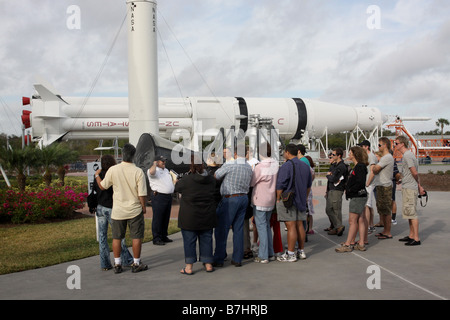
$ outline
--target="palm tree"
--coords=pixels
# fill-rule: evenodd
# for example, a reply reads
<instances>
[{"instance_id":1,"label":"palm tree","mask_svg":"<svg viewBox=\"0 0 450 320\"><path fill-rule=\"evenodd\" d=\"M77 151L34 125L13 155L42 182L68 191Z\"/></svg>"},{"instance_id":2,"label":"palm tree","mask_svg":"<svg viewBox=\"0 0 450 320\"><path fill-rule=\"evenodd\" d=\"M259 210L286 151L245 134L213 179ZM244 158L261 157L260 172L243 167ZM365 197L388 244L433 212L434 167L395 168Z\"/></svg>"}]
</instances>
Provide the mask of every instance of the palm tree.
<instances>
[{"instance_id":1,"label":"palm tree","mask_svg":"<svg viewBox=\"0 0 450 320\"><path fill-rule=\"evenodd\" d=\"M62 186L64 186L64 180L66 172L65 167L66 164L77 161L79 159L79 155L77 151L72 150L62 145L59 145L57 155L54 161L54 164L57 168L57 173Z\"/></svg>"},{"instance_id":2,"label":"palm tree","mask_svg":"<svg viewBox=\"0 0 450 320\"><path fill-rule=\"evenodd\" d=\"M68 163L78 158L78 153L77 153L58 143L41 148L38 153L39 163L42 168L44 172L43 179L47 186L50 186L52 179L52 171L56 166L58 169L58 174L61 181L62 185L64 185L64 179L65 173L64 164Z\"/></svg>"},{"instance_id":3,"label":"palm tree","mask_svg":"<svg viewBox=\"0 0 450 320\"><path fill-rule=\"evenodd\" d=\"M11 170L17 174L17 181L19 189L23 192L25 191L27 175L26 177L26 168L36 163L36 149L30 146L28 146L23 149L19 149L13 150L14 149L2 146L0 152L0 160L3 166L8 169Z\"/></svg>"},{"instance_id":4,"label":"palm tree","mask_svg":"<svg viewBox=\"0 0 450 320\"><path fill-rule=\"evenodd\" d=\"M443 118L439 118L436 122L436 126L440 127L441 131L441 134L443 140L443 138L444 126L447 125L447 126L450 125L449 121L448 120Z\"/></svg>"}]
</instances>

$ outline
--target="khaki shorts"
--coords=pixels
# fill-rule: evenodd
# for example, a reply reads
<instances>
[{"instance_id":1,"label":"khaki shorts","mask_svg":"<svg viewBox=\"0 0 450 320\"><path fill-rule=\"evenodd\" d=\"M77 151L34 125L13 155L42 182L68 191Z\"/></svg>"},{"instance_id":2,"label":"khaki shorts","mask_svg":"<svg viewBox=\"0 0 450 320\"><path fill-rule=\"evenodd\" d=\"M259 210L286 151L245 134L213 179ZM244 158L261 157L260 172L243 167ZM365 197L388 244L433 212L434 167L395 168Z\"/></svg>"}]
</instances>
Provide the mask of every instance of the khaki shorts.
<instances>
[{"instance_id":1,"label":"khaki shorts","mask_svg":"<svg viewBox=\"0 0 450 320\"><path fill-rule=\"evenodd\" d=\"M291 208L287 209L284 205L282 201L276 203L276 205L278 220L283 222L288 221L306 221L307 218L306 211L299 211L294 204Z\"/></svg>"},{"instance_id":2,"label":"khaki shorts","mask_svg":"<svg viewBox=\"0 0 450 320\"><path fill-rule=\"evenodd\" d=\"M135 217L131 219L121 220L117 220L111 219L112 235L112 239L121 239L125 238L126 229L128 224L130 231L130 239L140 239L144 238L144 234L145 224L144 217L143 213L141 213Z\"/></svg>"},{"instance_id":3,"label":"khaki shorts","mask_svg":"<svg viewBox=\"0 0 450 320\"><path fill-rule=\"evenodd\" d=\"M417 190L409 189L402 189L402 217L405 219L416 219L418 218L417 213L417 204L418 192Z\"/></svg>"},{"instance_id":4,"label":"khaki shorts","mask_svg":"<svg viewBox=\"0 0 450 320\"><path fill-rule=\"evenodd\" d=\"M381 186L377 186L376 189L376 204L378 213L384 215L391 215L392 211L392 186L387 187Z\"/></svg>"}]
</instances>

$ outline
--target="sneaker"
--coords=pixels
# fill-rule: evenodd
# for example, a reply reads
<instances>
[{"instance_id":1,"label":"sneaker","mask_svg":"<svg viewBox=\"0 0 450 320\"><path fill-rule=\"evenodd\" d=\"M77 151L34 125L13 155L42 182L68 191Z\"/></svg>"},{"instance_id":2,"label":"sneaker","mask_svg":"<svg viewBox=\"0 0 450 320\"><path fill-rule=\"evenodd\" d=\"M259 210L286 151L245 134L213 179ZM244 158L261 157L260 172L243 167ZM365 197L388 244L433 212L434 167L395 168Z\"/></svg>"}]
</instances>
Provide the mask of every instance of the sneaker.
<instances>
[{"instance_id":1,"label":"sneaker","mask_svg":"<svg viewBox=\"0 0 450 320\"><path fill-rule=\"evenodd\" d=\"M302 259L300 260L306 259L306 255L304 251L305 250L298 250L296 255L297 259Z\"/></svg>"},{"instance_id":2,"label":"sneaker","mask_svg":"<svg viewBox=\"0 0 450 320\"><path fill-rule=\"evenodd\" d=\"M293 262L297 261L297 259L296 254L288 254L288 252L286 252L280 256L277 257L277 260L281 262Z\"/></svg>"},{"instance_id":3,"label":"sneaker","mask_svg":"<svg viewBox=\"0 0 450 320\"><path fill-rule=\"evenodd\" d=\"M259 263L265 264L269 263L269 260L267 259L262 259L259 257L255 257L253 261Z\"/></svg>"},{"instance_id":4,"label":"sneaker","mask_svg":"<svg viewBox=\"0 0 450 320\"><path fill-rule=\"evenodd\" d=\"M376 229L376 228L372 226L373 227L369 227L368 230L368 234L372 234Z\"/></svg>"},{"instance_id":5,"label":"sneaker","mask_svg":"<svg viewBox=\"0 0 450 320\"><path fill-rule=\"evenodd\" d=\"M139 264L133 263L131 266L133 274L134 273L135 273L149 269L147 268L149 267L145 264L141 263Z\"/></svg>"},{"instance_id":6,"label":"sneaker","mask_svg":"<svg viewBox=\"0 0 450 320\"><path fill-rule=\"evenodd\" d=\"M117 273L122 273L123 269L122 270L122 265L116 265L118 264L114 265L114 273L119 274Z\"/></svg>"},{"instance_id":7,"label":"sneaker","mask_svg":"<svg viewBox=\"0 0 450 320\"><path fill-rule=\"evenodd\" d=\"M352 246L349 246L344 244L340 247L335 249L336 252L341 253L348 252L352 252L353 250Z\"/></svg>"},{"instance_id":8,"label":"sneaker","mask_svg":"<svg viewBox=\"0 0 450 320\"><path fill-rule=\"evenodd\" d=\"M392 225L397 225L397 221L395 220L391 220Z\"/></svg>"},{"instance_id":9,"label":"sneaker","mask_svg":"<svg viewBox=\"0 0 450 320\"><path fill-rule=\"evenodd\" d=\"M276 260L276 256L269 256L269 261L275 261Z\"/></svg>"}]
</instances>

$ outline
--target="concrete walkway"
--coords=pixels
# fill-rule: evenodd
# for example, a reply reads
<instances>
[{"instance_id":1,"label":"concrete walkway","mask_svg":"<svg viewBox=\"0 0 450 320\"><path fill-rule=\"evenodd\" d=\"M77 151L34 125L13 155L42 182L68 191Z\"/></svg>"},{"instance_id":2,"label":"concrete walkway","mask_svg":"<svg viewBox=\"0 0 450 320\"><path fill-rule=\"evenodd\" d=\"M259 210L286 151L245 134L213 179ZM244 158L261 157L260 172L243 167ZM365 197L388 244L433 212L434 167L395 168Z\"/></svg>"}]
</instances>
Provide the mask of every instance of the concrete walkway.
<instances>
[{"instance_id":1,"label":"concrete walkway","mask_svg":"<svg viewBox=\"0 0 450 320\"><path fill-rule=\"evenodd\" d=\"M347 229L343 237L329 236L323 230L329 223L324 210L323 187L314 187L314 195L316 202L314 220L315 235L310 235L305 247L307 259L293 263L283 263L276 261L264 265L245 259L242 267L234 267L227 260L225 266L212 273L205 273L200 262L194 265L195 275L188 276L178 273L184 265L183 243L180 232L170 237L175 241L164 246L155 246L151 243L143 244L142 261L149 265L149 270L135 274L127 267L122 274L116 274L112 271L101 271L98 256L88 258L39 269L0 276L0 299L56 299L109 300L113 299L134 300L146 299L157 300L275 300L357 299L384 300L438 300L450 298L450 276L448 272L450 257L448 242L450 232L449 207L449 192L431 192L427 208L420 208L420 224L421 246L407 247L397 240L408 234L408 223L398 214L398 224L391 229L395 239L379 240L373 235L369 236L368 251L339 254L333 250L347 237ZM348 201L343 201L344 220L348 229ZM69 289L75 282L74 275L79 274L80 289ZM397 202L401 213L401 193L397 192ZM286 234L282 225L283 241L286 245ZM229 241L228 254L233 250ZM71 265L80 272L73 273ZM379 288L373 287L379 283Z\"/></svg>"}]
</instances>

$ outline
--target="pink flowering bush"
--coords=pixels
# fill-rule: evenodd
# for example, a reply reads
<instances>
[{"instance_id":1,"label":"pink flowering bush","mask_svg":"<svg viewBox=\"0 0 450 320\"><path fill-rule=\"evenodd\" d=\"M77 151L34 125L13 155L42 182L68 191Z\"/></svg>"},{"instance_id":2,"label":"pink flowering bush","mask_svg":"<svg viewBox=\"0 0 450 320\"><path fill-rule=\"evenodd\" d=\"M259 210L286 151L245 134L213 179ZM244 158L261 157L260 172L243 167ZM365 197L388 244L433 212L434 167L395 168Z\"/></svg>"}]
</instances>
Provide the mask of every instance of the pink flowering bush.
<instances>
[{"instance_id":1,"label":"pink flowering bush","mask_svg":"<svg viewBox=\"0 0 450 320\"><path fill-rule=\"evenodd\" d=\"M54 186L52 187L38 188L34 191L27 190L23 192L11 189L6 190L1 190L0 197L0 222L25 223L29 223L38 222L51 219L67 218L71 216L74 210L83 208L87 197L87 192L81 192L82 188L78 187L73 188L69 186L63 187Z\"/></svg>"}]
</instances>

